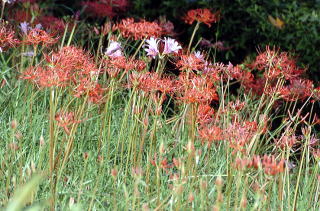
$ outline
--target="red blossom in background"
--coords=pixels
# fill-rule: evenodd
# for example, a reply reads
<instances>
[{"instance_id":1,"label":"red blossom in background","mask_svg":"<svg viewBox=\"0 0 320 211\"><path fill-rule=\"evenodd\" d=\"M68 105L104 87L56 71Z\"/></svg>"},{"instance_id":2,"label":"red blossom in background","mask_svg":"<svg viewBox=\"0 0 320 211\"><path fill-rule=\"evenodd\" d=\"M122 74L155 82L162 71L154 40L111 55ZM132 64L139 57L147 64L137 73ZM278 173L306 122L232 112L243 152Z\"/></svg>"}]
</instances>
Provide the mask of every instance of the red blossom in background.
<instances>
[{"instance_id":1,"label":"red blossom in background","mask_svg":"<svg viewBox=\"0 0 320 211\"><path fill-rule=\"evenodd\" d=\"M62 19L54 17L55 16L43 16L38 19L38 20L44 28L45 29L48 31L50 31L52 33L60 33L60 34L64 32L66 25L64 21Z\"/></svg>"},{"instance_id":2,"label":"red blossom in background","mask_svg":"<svg viewBox=\"0 0 320 211\"><path fill-rule=\"evenodd\" d=\"M260 156L256 155L255 155L250 159L251 158L236 158L234 163L231 165L235 168L240 171L245 170L251 168L257 169L262 168L265 174L273 176L280 173L284 171L284 167L285 161L284 159L279 160L281 161L276 161L275 156L264 155L262 160Z\"/></svg>"},{"instance_id":3,"label":"red blossom in background","mask_svg":"<svg viewBox=\"0 0 320 211\"><path fill-rule=\"evenodd\" d=\"M88 12L89 15L100 18L108 17L111 18L115 16L118 10L119 11L125 11L128 5L128 4L127 0L96 0L94 1L88 1L82 2L82 6L86 7L85 8L85 11Z\"/></svg>"},{"instance_id":4,"label":"red blossom in background","mask_svg":"<svg viewBox=\"0 0 320 211\"><path fill-rule=\"evenodd\" d=\"M155 22L149 22L145 20L142 19L141 21L137 22L135 22L133 18L126 18L128 19L123 19L117 24L113 27L113 30L119 30L122 36L126 38L132 38L136 40L141 40L145 38L154 37L160 37L163 33L163 31L161 27Z\"/></svg>"},{"instance_id":5,"label":"red blossom in background","mask_svg":"<svg viewBox=\"0 0 320 211\"><path fill-rule=\"evenodd\" d=\"M83 2L82 4L85 8L85 10L88 14L99 18L108 17L112 18L115 14L112 9L112 6L109 4L103 3L99 1L86 1L88 2Z\"/></svg>"},{"instance_id":6,"label":"red blossom in background","mask_svg":"<svg viewBox=\"0 0 320 211\"><path fill-rule=\"evenodd\" d=\"M8 24L5 24L2 20L0 23L0 51L2 51L15 46L19 43L19 39L18 41L15 37L15 33Z\"/></svg>"},{"instance_id":7,"label":"red blossom in background","mask_svg":"<svg viewBox=\"0 0 320 211\"><path fill-rule=\"evenodd\" d=\"M220 18L220 12L213 13L208 9L192 9L194 10L189 10L184 18L184 20L186 23L191 25L194 21L202 22L210 27L212 23L216 23Z\"/></svg>"},{"instance_id":8,"label":"red blossom in background","mask_svg":"<svg viewBox=\"0 0 320 211\"><path fill-rule=\"evenodd\" d=\"M296 61L289 56L287 52L281 52L281 53L277 50L273 49L272 51L269 46L267 46L265 51L260 53L259 54L256 58L255 62L252 65L253 68L256 68L261 71L265 71L264 74L265 77L271 79L275 79L280 77L284 77L287 81L288 80L294 79L302 75L305 71L305 69L298 68L296 65Z\"/></svg>"}]
</instances>

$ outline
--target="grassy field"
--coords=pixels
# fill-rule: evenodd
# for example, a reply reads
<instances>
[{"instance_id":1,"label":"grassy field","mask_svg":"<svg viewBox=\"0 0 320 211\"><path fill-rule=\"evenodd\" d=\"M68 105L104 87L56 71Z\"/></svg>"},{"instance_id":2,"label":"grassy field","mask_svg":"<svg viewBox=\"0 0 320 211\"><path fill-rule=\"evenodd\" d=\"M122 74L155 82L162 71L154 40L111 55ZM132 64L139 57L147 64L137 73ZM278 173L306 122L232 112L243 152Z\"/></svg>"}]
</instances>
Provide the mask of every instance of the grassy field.
<instances>
[{"instance_id":1,"label":"grassy field","mask_svg":"<svg viewBox=\"0 0 320 211\"><path fill-rule=\"evenodd\" d=\"M256 59L239 65L214 63L215 49L200 52L195 37L199 24L215 24L219 18L215 13L203 10L199 19L192 15L200 10L187 13L185 20L195 28L189 43L182 44L168 38L163 28L155 22L136 21L129 19L94 27L75 20L64 22L63 30L39 27L31 23L24 32L23 25L1 22L0 39L1 46L0 61L1 72L0 77L0 208L7 210L320 210L320 204L320 157L317 106L319 106L320 90L304 77L305 70L298 67L295 60L287 53L271 47L260 51Z\"/></svg>"}]
</instances>

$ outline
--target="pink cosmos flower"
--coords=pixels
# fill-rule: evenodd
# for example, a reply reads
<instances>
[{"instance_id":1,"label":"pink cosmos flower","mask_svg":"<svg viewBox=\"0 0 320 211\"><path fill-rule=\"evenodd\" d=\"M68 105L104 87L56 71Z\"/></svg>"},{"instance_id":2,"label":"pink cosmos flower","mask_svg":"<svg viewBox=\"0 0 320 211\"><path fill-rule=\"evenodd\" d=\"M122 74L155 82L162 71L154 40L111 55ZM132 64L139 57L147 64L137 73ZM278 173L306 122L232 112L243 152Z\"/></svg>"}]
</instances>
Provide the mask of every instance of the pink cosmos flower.
<instances>
[{"instance_id":1,"label":"pink cosmos flower","mask_svg":"<svg viewBox=\"0 0 320 211\"><path fill-rule=\"evenodd\" d=\"M106 50L105 54L110 57L114 58L123 56L121 44L120 43L115 41L111 41L110 45L109 46Z\"/></svg>"},{"instance_id":2,"label":"pink cosmos flower","mask_svg":"<svg viewBox=\"0 0 320 211\"><path fill-rule=\"evenodd\" d=\"M159 41L160 40L158 40L153 37L150 37L152 38L146 40L147 45L146 43L145 48L146 46L145 51L146 51L148 56L152 56L154 59L159 53L158 45Z\"/></svg>"},{"instance_id":3,"label":"pink cosmos flower","mask_svg":"<svg viewBox=\"0 0 320 211\"><path fill-rule=\"evenodd\" d=\"M163 54L178 53L179 50L182 49L182 48L177 41L171 38L165 37L164 40L164 45L165 43Z\"/></svg>"}]
</instances>

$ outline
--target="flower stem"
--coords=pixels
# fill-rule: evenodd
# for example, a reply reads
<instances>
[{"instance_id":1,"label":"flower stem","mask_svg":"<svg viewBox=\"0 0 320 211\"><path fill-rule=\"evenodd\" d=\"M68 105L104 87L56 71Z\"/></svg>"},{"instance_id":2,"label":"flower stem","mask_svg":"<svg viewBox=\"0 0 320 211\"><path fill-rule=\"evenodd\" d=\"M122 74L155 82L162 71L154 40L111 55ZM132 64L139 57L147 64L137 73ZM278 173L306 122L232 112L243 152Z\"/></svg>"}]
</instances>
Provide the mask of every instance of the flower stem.
<instances>
[{"instance_id":1,"label":"flower stem","mask_svg":"<svg viewBox=\"0 0 320 211\"><path fill-rule=\"evenodd\" d=\"M199 20L196 24L191 37L189 42L188 49L188 53L190 53L190 49L194 38L196 32L199 28L200 23Z\"/></svg>"}]
</instances>

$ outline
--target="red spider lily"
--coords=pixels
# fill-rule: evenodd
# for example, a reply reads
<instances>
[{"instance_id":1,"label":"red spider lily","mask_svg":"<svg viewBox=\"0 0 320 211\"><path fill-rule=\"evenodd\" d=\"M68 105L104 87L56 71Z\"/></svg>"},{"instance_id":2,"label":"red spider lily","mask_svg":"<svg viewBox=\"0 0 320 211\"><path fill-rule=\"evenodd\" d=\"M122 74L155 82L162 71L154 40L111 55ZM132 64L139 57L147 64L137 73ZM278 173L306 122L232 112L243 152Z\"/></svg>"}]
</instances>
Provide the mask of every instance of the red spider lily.
<instances>
[{"instance_id":1,"label":"red spider lily","mask_svg":"<svg viewBox=\"0 0 320 211\"><path fill-rule=\"evenodd\" d=\"M51 68L47 67L44 68L40 66L35 66L37 67L30 67L25 70L22 74L20 78L24 79L25 80L29 80L34 83L41 87L54 87L52 86L59 87L65 87L68 83L69 80L68 73L63 71L55 71Z\"/></svg>"},{"instance_id":2,"label":"red spider lily","mask_svg":"<svg viewBox=\"0 0 320 211\"><path fill-rule=\"evenodd\" d=\"M210 147L213 141L219 141L223 140L223 130L220 128L216 126L208 126L203 128L198 131L200 139L201 139L203 145L206 141L208 143L208 147Z\"/></svg>"},{"instance_id":3,"label":"red spider lily","mask_svg":"<svg viewBox=\"0 0 320 211\"><path fill-rule=\"evenodd\" d=\"M196 70L200 71L204 69L205 65L204 60L195 56L194 54L189 54L191 55L181 55L180 60L177 61L176 66L182 71L187 71Z\"/></svg>"},{"instance_id":4,"label":"red spider lily","mask_svg":"<svg viewBox=\"0 0 320 211\"><path fill-rule=\"evenodd\" d=\"M199 104L198 108L197 117L197 123L199 123L201 125L205 125L212 121L214 113L216 112L214 110L210 105L206 104Z\"/></svg>"},{"instance_id":5,"label":"red spider lily","mask_svg":"<svg viewBox=\"0 0 320 211\"><path fill-rule=\"evenodd\" d=\"M218 95L215 88L204 88L200 89L194 88L190 88L192 89L185 90L185 91L182 97L178 98L181 100L187 103L209 103L214 100L218 101Z\"/></svg>"},{"instance_id":6,"label":"red spider lily","mask_svg":"<svg viewBox=\"0 0 320 211\"><path fill-rule=\"evenodd\" d=\"M246 102L240 102L238 98L236 101L230 101L228 104L228 108L229 108L235 111L240 111L246 106Z\"/></svg>"},{"instance_id":7,"label":"red spider lily","mask_svg":"<svg viewBox=\"0 0 320 211\"><path fill-rule=\"evenodd\" d=\"M113 30L119 30L122 36L128 38L132 38L136 40L141 40L145 38L154 37L160 37L163 33L162 28L155 22L149 22L145 20L142 20L138 22L135 22L133 18L128 18L120 21L120 23L116 24L113 28Z\"/></svg>"},{"instance_id":8,"label":"red spider lily","mask_svg":"<svg viewBox=\"0 0 320 211\"><path fill-rule=\"evenodd\" d=\"M269 46L267 46L265 51L259 54L256 58L255 62L253 63L253 67L256 68L261 71L265 71L264 74L265 77L271 79L275 79L280 77L284 77L287 80L295 79L305 72L305 69L298 68L296 65L296 61L289 56L287 52L283 52L279 53L279 51L274 49L272 51Z\"/></svg>"},{"instance_id":9,"label":"red spider lily","mask_svg":"<svg viewBox=\"0 0 320 211\"><path fill-rule=\"evenodd\" d=\"M318 87L314 89L313 94L314 99L320 101L320 87Z\"/></svg>"},{"instance_id":10,"label":"red spider lily","mask_svg":"<svg viewBox=\"0 0 320 211\"><path fill-rule=\"evenodd\" d=\"M169 166L168 162L168 159L166 158L162 158L162 157L161 155L159 159L158 160L157 155L155 152L154 157L150 162L153 166L158 167L162 169L168 173L168 169L173 167L175 165L171 164Z\"/></svg>"},{"instance_id":11,"label":"red spider lily","mask_svg":"<svg viewBox=\"0 0 320 211\"><path fill-rule=\"evenodd\" d=\"M284 160L282 159L278 162L276 161L274 156L270 156L264 155L264 156L261 163L265 173L268 175L272 175L273 176L284 171Z\"/></svg>"},{"instance_id":12,"label":"red spider lily","mask_svg":"<svg viewBox=\"0 0 320 211\"><path fill-rule=\"evenodd\" d=\"M240 158L238 157L236 158L234 163L232 164L236 169L242 171L251 168L259 169L261 166L261 160L260 156L256 155L254 155L251 159L249 158Z\"/></svg>"},{"instance_id":13,"label":"red spider lily","mask_svg":"<svg viewBox=\"0 0 320 211\"><path fill-rule=\"evenodd\" d=\"M314 157L316 160L320 160L320 149L317 149L312 152L312 153Z\"/></svg>"},{"instance_id":14,"label":"red spider lily","mask_svg":"<svg viewBox=\"0 0 320 211\"><path fill-rule=\"evenodd\" d=\"M101 87L101 85L87 78L84 78L79 81L74 89L74 95L75 97L79 97L87 95L90 102L97 104L101 103L104 96L103 94L105 90Z\"/></svg>"},{"instance_id":15,"label":"red spider lily","mask_svg":"<svg viewBox=\"0 0 320 211\"><path fill-rule=\"evenodd\" d=\"M275 175L284 171L284 168L285 160L282 159L278 162L276 161L274 156L270 156L266 155L261 159L260 156L254 155L251 159L245 158L236 158L235 162L232 165L238 170L245 170L250 168L254 168L257 169L261 168L264 170L265 174L274 176Z\"/></svg>"},{"instance_id":16,"label":"red spider lily","mask_svg":"<svg viewBox=\"0 0 320 211\"><path fill-rule=\"evenodd\" d=\"M283 99L287 101L290 101L303 100L310 96L312 93L313 85L312 81L305 79L292 79L291 81L290 79L290 84L280 89L280 94Z\"/></svg>"},{"instance_id":17,"label":"red spider lily","mask_svg":"<svg viewBox=\"0 0 320 211\"><path fill-rule=\"evenodd\" d=\"M62 111L60 112L59 112L55 115L55 119L57 122L57 124L58 126L63 128L67 135L70 135L70 130L73 126L74 125L79 123L82 121L76 120L74 112L70 112Z\"/></svg>"},{"instance_id":18,"label":"red spider lily","mask_svg":"<svg viewBox=\"0 0 320 211\"><path fill-rule=\"evenodd\" d=\"M0 23L0 51L2 51L15 46L19 43L19 40L15 39L15 32L11 29L9 25L4 23L2 20Z\"/></svg>"},{"instance_id":19,"label":"red spider lily","mask_svg":"<svg viewBox=\"0 0 320 211\"><path fill-rule=\"evenodd\" d=\"M258 129L258 125L255 121L251 122L249 121L245 121L241 123L234 121L224 132L224 137L229 143L229 147L233 148L235 151L239 151L240 152L245 153L246 147L245 149L245 145L249 143L256 133Z\"/></svg>"},{"instance_id":20,"label":"red spider lily","mask_svg":"<svg viewBox=\"0 0 320 211\"><path fill-rule=\"evenodd\" d=\"M46 30L51 32L54 33L60 33L60 34L64 32L66 26L65 22L61 19L57 18L53 16L43 16L38 19L41 24Z\"/></svg>"},{"instance_id":21,"label":"red spider lily","mask_svg":"<svg viewBox=\"0 0 320 211\"><path fill-rule=\"evenodd\" d=\"M212 23L216 23L220 18L220 11L213 13L208 9L196 9L192 10L189 10L184 18L184 20L186 23L191 25L194 21L201 22L209 26L210 28Z\"/></svg>"},{"instance_id":22,"label":"red spider lily","mask_svg":"<svg viewBox=\"0 0 320 211\"><path fill-rule=\"evenodd\" d=\"M174 26L172 22L170 21L165 20L164 18L160 18L159 23L159 24L163 31L163 34L171 36L175 36L177 34L174 31Z\"/></svg>"},{"instance_id":23,"label":"red spider lily","mask_svg":"<svg viewBox=\"0 0 320 211\"><path fill-rule=\"evenodd\" d=\"M242 158L237 157L232 165L234 168L240 171L242 171L250 168L251 166L252 161L250 159Z\"/></svg>"},{"instance_id":24,"label":"red spider lily","mask_svg":"<svg viewBox=\"0 0 320 211\"><path fill-rule=\"evenodd\" d=\"M35 46L40 44L45 45L51 45L56 43L57 41L58 43L58 38L54 38L53 35L49 34L43 30L35 28L31 30L30 30L27 35L25 43L33 45Z\"/></svg>"},{"instance_id":25,"label":"red spider lily","mask_svg":"<svg viewBox=\"0 0 320 211\"><path fill-rule=\"evenodd\" d=\"M209 78L200 76L191 75L187 76L186 74L180 74L179 79L177 83L178 94L180 94L180 98L179 96L178 99L183 101L186 103L193 103L208 104L215 100L218 100L219 98L218 94L216 93L216 89L214 86L213 81L207 80L211 78Z\"/></svg>"},{"instance_id":26,"label":"red spider lily","mask_svg":"<svg viewBox=\"0 0 320 211\"><path fill-rule=\"evenodd\" d=\"M68 72L73 81L74 80L79 76L90 76L97 73L98 71L92 58L81 49L73 46L66 46L68 47L64 47L57 52L49 56L45 54L46 60L49 64L49 66L54 67L56 71L61 71Z\"/></svg>"},{"instance_id":27,"label":"red spider lily","mask_svg":"<svg viewBox=\"0 0 320 211\"><path fill-rule=\"evenodd\" d=\"M128 4L127 0L97 0L93 1L90 1L82 2L82 4L85 8L86 12L90 13L89 14L89 15L100 18L108 17L111 18L115 16L116 15L115 10L121 11L125 11L128 5Z\"/></svg>"},{"instance_id":28,"label":"red spider lily","mask_svg":"<svg viewBox=\"0 0 320 211\"><path fill-rule=\"evenodd\" d=\"M82 4L85 8L85 11L92 16L94 16L100 18L107 17L111 18L115 16L115 13L114 13L111 5L109 4L104 3L101 1L85 1L87 2L82 2Z\"/></svg>"},{"instance_id":29,"label":"red spider lily","mask_svg":"<svg viewBox=\"0 0 320 211\"><path fill-rule=\"evenodd\" d=\"M124 11L125 11L129 4L127 0L111 0L111 3L113 7L119 10Z\"/></svg>"},{"instance_id":30,"label":"red spider lily","mask_svg":"<svg viewBox=\"0 0 320 211\"><path fill-rule=\"evenodd\" d=\"M289 135L285 135L280 138L280 139L276 141L276 145L282 149L291 148L296 144L298 140L296 136L295 135L287 136Z\"/></svg>"},{"instance_id":31,"label":"red spider lily","mask_svg":"<svg viewBox=\"0 0 320 211\"><path fill-rule=\"evenodd\" d=\"M9 19L12 20L17 21L15 22L21 23L26 21L27 22L31 22L32 16L32 14L30 12L23 9L15 9L15 10L11 12L13 13L9 13Z\"/></svg>"},{"instance_id":32,"label":"red spider lily","mask_svg":"<svg viewBox=\"0 0 320 211\"><path fill-rule=\"evenodd\" d=\"M91 57L85 53L82 49L76 47L71 46L67 47L64 47L59 51L50 55L45 55L46 61L49 63L43 67L39 66L35 67L31 67L25 70L22 75L21 78L26 80L30 80L34 83L41 87L50 87L54 86L59 87L69 87L73 88L75 97L88 96L89 101L96 103L100 103L103 98L103 93L104 91L94 78L98 75L98 70L95 65Z\"/></svg>"},{"instance_id":33,"label":"red spider lily","mask_svg":"<svg viewBox=\"0 0 320 211\"><path fill-rule=\"evenodd\" d=\"M117 77L120 72L123 71L127 72L130 70L134 70L141 71L145 69L146 68L146 64L145 62L141 60L137 60L127 59L126 57L122 56L118 57L109 57L109 58L104 60L103 62L102 71L106 71L111 77Z\"/></svg>"},{"instance_id":34,"label":"red spider lily","mask_svg":"<svg viewBox=\"0 0 320 211\"><path fill-rule=\"evenodd\" d=\"M139 73L133 72L129 77L130 87L135 87L140 90L144 91L148 93L159 91L164 95L165 94L169 94L173 92L175 87L174 85L174 81L170 78L162 78L156 73L149 73L151 72L143 73Z\"/></svg>"}]
</instances>

